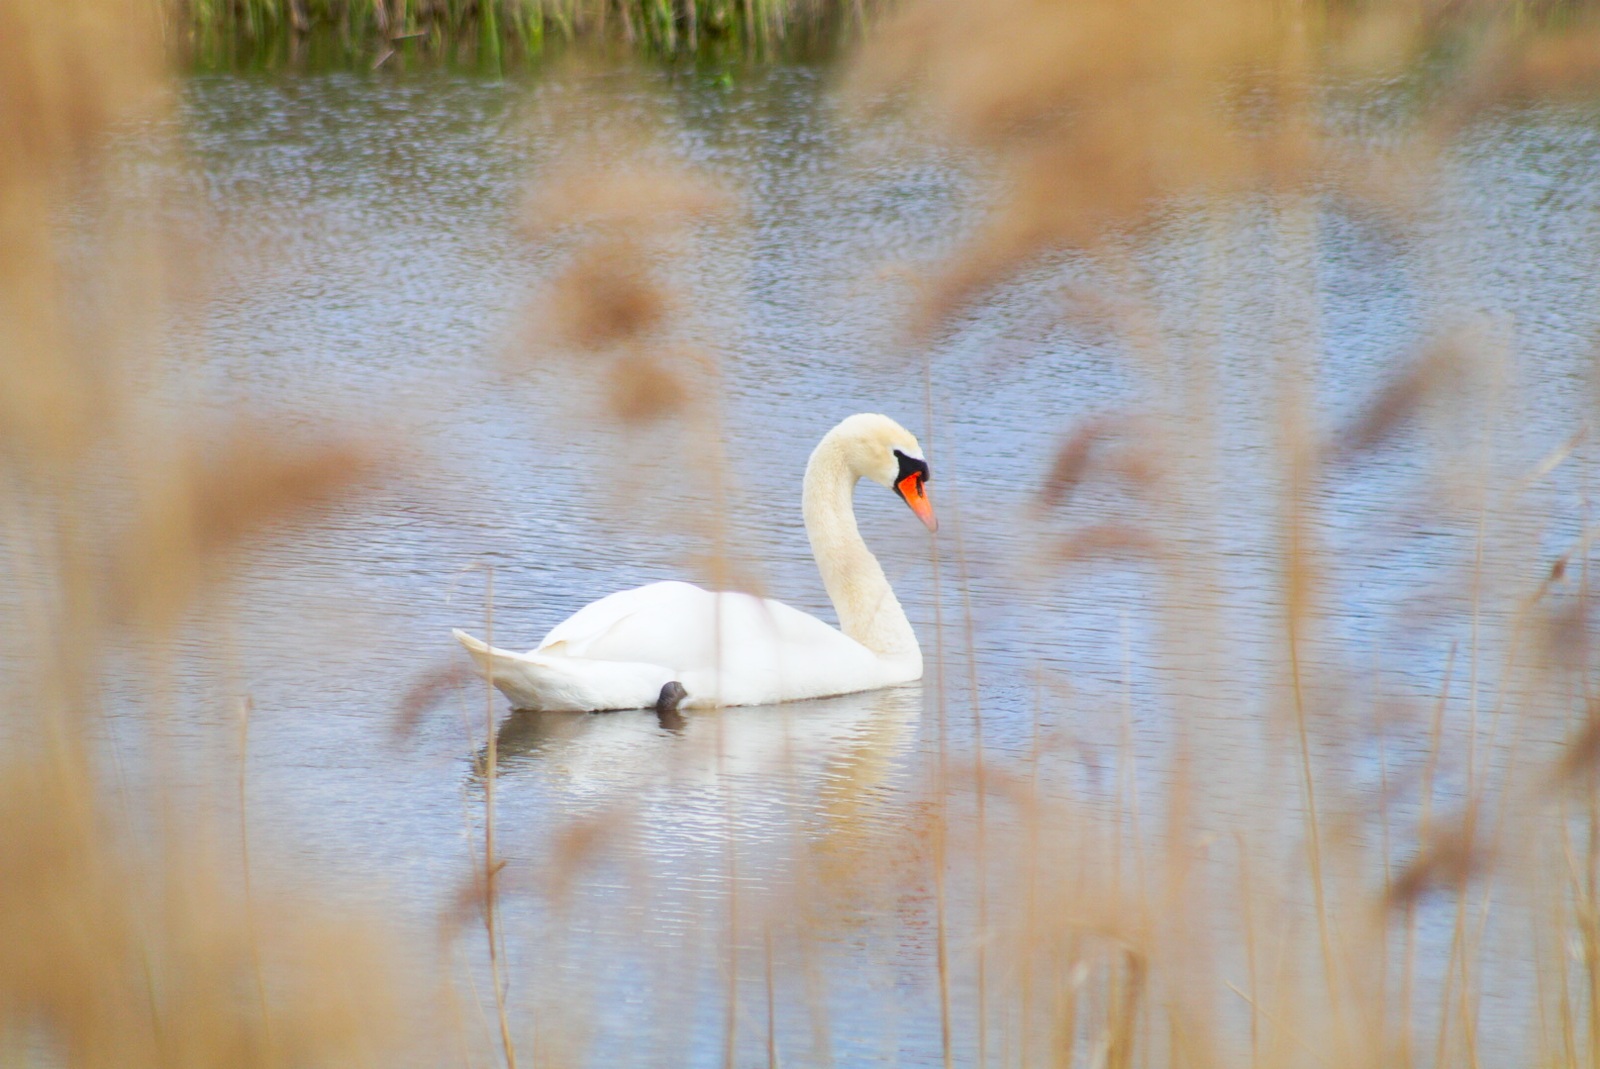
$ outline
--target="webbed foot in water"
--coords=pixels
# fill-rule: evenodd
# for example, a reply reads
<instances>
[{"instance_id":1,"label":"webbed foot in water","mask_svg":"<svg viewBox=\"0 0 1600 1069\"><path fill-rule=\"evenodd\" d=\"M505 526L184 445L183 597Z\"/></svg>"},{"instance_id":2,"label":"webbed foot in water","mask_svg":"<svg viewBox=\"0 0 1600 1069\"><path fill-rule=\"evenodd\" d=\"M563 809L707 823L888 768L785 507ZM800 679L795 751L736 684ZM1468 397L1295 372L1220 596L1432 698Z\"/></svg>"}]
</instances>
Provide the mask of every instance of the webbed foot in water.
<instances>
[{"instance_id":1,"label":"webbed foot in water","mask_svg":"<svg viewBox=\"0 0 1600 1069\"><path fill-rule=\"evenodd\" d=\"M679 710L679 705L686 696L686 689L678 681L670 681L662 687L655 706L659 724L662 728L673 731L681 731L687 722Z\"/></svg>"}]
</instances>

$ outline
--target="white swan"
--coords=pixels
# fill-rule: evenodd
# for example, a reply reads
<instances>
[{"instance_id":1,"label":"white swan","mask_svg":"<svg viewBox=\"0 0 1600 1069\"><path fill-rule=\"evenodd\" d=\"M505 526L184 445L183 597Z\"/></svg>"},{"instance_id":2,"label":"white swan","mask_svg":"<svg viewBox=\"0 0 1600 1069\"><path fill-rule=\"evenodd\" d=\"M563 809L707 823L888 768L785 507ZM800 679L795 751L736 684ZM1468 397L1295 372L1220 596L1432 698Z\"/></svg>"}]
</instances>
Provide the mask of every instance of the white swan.
<instances>
[{"instance_id":1,"label":"white swan","mask_svg":"<svg viewBox=\"0 0 1600 1069\"><path fill-rule=\"evenodd\" d=\"M492 647L458 629L454 633L489 680L519 708L580 711L652 707L666 684L675 680L687 691L684 708L765 704L857 692L918 680L924 667L916 636L882 569L861 538L853 512L853 490L862 476L895 490L932 532L938 526L925 490L930 471L916 438L886 415L858 414L844 420L825 435L808 460L802 497L805 526L823 581L840 620L841 630L783 603L743 593L713 593L683 582L661 582L613 594L587 606L557 625L532 652L519 654Z\"/></svg>"}]
</instances>

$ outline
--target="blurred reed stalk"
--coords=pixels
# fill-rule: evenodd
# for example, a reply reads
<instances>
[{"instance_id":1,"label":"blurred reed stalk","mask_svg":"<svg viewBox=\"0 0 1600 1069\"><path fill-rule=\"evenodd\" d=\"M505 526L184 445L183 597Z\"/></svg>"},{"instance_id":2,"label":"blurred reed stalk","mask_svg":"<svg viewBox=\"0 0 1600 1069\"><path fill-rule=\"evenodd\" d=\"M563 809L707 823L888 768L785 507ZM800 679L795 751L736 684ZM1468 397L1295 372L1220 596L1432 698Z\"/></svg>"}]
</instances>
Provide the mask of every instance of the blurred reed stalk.
<instances>
[{"instance_id":1,"label":"blurred reed stalk","mask_svg":"<svg viewBox=\"0 0 1600 1069\"><path fill-rule=\"evenodd\" d=\"M482 682L486 755L483 779L484 817L484 849L481 879L482 895L481 903L499 1035L507 1069L517 1069L517 1056L508 1014L502 960L502 936L499 925L498 886L503 863L497 856L495 833L495 783L498 776L498 734L495 726L500 711L497 691L486 677ZM494 608L494 578L492 566L485 569L485 592L484 641L493 644Z\"/></svg>"},{"instance_id":2,"label":"blurred reed stalk","mask_svg":"<svg viewBox=\"0 0 1600 1069\"><path fill-rule=\"evenodd\" d=\"M372 926L251 876L244 808L249 699L209 694L226 725L237 707L239 776L217 769L208 789L239 806L238 823L214 818L170 792L166 721L183 686L173 671L175 640L200 612L221 609L230 572L247 545L264 535L285 535L352 494L377 465L377 448L353 433L324 427L290 441L273 424L242 410L205 420L170 420L143 388L172 372L164 361L167 286L177 275L176 244L160 225L167 189L119 175L113 143L135 129L157 146L173 95L161 29L152 8L110 0L0 1L0 248L0 536L9 570L0 628L7 638L0 813L0 1053L12 1064L122 1067L380 1065L416 1038L397 1016L406 985L387 971L388 947ZM125 762L106 714L112 705L136 723L151 792L124 791ZM132 672L110 668L118 649L137 652Z\"/></svg>"},{"instance_id":3,"label":"blurred reed stalk","mask_svg":"<svg viewBox=\"0 0 1600 1069\"><path fill-rule=\"evenodd\" d=\"M1127 840L1133 872L1124 867L1120 816L1110 858L1096 841L1100 820L1021 794L1025 837L999 836L994 852L1027 873L1014 941L980 930L951 943L974 948L938 971L973 969L982 1004L987 974L1021 976L1029 1034L1011 1037L1012 1051L1049 1050L1056 1064L1227 1064L1236 1039L1210 1009L1234 966L1247 975L1248 1055L1254 1065L1296 1065L1324 1050L1339 1065L1479 1064L1481 969L1492 907L1527 874L1497 869L1489 842L1565 850L1578 938L1595 885L1583 847L1563 848L1568 821L1548 821L1537 778L1575 759L1544 748L1529 779L1523 740L1544 707L1586 717L1587 703L1556 695L1561 678L1528 661L1520 629L1491 636L1484 619L1544 599L1538 543L1518 531L1517 501L1570 453L1507 478L1492 429L1509 402L1499 382L1505 356L1483 338L1442 338L1418 359L1396 354L1397 373L1325 447L1316 426L1318 228L1331 189L1405 228L1419 189L1393 179L1400 159L1419 185L1456 136L1492 106L1600 89L1600 29L1587 6L1437 9L1400 2L1356 8L1263 3L957 2L910 3L878 29L855 72L856 93L869 107L910 106L954 143L991 161L1002 191L957 253L931 265L911 327L917 340L936 345L1019 272L1067 254L1096 272L1150 415L1142 430L1148 448L1112 459L1118 421L1101 415L1067 432L1042 491L1059 508L1086 486L1122 483L1130 500L1125 519L1067 527L1054 557L1080 564L1133 562L1160 575L1168 639L1158 670L1180 696L1168 751L1165 826ZM1268 825L1235 835L1243 960L1207 935L1236 927L1213 915L1208 870L1190 844L1210 837L1229 742L1206 736L1226 725L1211 711L1228 704L1205 665L1239 664L1243 650L1218 630L1215 501L1215 418L1196 398L1219 397L1220 364L1201 333L1155 326L1199 317L1154 313L1157 303L1127 252L1189 212L1224 221L1241 204L1261 205L1277 223L1283 275L1269 364L1257 370L1276 393L1274 466L1282 691L1264 701L1300 797L1298 845ZM1331 576L1317 503L1326 486L1434 411L1483 426L1460 456L1439 458L1437 480L1469 489L1443 513L1474 532L1466 564L1466 696L1451 695L1448 666L1420 779L1421 815L1380 895L1371 893L1372 872L1391 872L1387 844L1376 859L1351 837L1366 805L1322 758L1354 729L1337 711L1343 652L1327 631ZM1446 86L1416 100L1402 146L1388 155L1339 136L1329 108L1331 88L1429 66ZM1414 975L1417 910L1444 895L1452 918L1444 973L1423 992ZM1539 1019L1592 1023L1599 1009L1566 994L1566 965L1553 962ZM1441 749L1466 772L1450 818L1431 813ZM933 851L934 866L969 864L985 853L981 803L972 840ZM1434 1050L1419 1056L1412 1038L1418 1011L1438 1022ZM1268 769L1253 769L1268 812L1284 784ZM943 768L937 789L967 798L978 788ZM1055 885L1039 876L1052 854L1071 858ZM1072 978L1056 999L1043 994L1038 977ZM984 1059L986 1016L964 1040ZM1569 1038L1561 1064L1595 1064ZM1383 998L1397 967L1402 986L1398 1009ZM1587 778L1583 824L1593 828L1593 780ZM986 866L970 878L981 908ZM1302 851L1299 870L1285 865L1289 845ZM1010 947L997 968L983 948ZM1564 924L1565 909L1531 922ZM1307 905L1312 939L1299 937Z\"/></svg>"}]
</instances>

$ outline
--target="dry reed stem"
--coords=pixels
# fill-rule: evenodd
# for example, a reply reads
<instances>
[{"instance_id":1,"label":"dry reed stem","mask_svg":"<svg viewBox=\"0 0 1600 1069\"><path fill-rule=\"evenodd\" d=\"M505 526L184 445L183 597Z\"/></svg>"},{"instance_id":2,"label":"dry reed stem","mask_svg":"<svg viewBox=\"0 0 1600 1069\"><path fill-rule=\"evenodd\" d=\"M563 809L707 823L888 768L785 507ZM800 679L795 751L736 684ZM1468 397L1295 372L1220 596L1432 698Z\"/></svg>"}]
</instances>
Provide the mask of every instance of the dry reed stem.
<instances>
[{"instance_id":1,"label":"dry reed stem","mask_svg":"<svg viewBox=\"0 0 1600 1069\"><path fill-rule=\"evenodd\" d=\"M487 675L482 681L484 705L485 757L483 779L483 844L481 868L476 873L481 891L480 903L488 954L490 978L495 1005L500 1043L507 1069L517 1069L517 1053L510 1026L503 961L502 933L499 924L497 880L504 866L497 853L496 838L495 788L499 773L496 724L499 696ZM485 567L484 642L492 647L494 640L494 568Z\"/></svg>"},{"instance_id":2,"label":"dry reed stem","mask_svg":"<svg viewBox=\"0 0 1600 1069\"><path fill-rule=\"evenodd\" d=\"M482 866L475 866L450 897L440 915L439 928L441 936L447 940L454 938L468 925L475 922L483 922L487 914L490 895L504 895L511 882L511 875L507 871L509 864L508 859L499 859L487 880Z\"/></svg>"},{"instance_id":3,"label":"dry reed stem","mask_svg":"<svg viewBox=\"0 0 1600 1069\"><path fill-rule=\"evenodd\" d=\"M24 661L11 723L17 747L0 770L0 1046L53 1064L120 1067L380 1065L421 1041L399 1014L403 989L373 927L263 886L249 871L222 864L201 844L246 833L244 744L249 702L241 709L237 827L181 805L160 780L150 796L130 797L103 764L98 730L110 653L108 617L114 610L168 623L221 568L229 550L260 530L289 526L343 495L371 457L347 442L294 446L263 424L235 422L232 435L206 445L145 421L143 386L129 368L162 348L160 291L147 280L165 276L173 247L105 187L112 138L127 124L161 118L172 95L155 7L85 0L46 4L0 0L0 249L0 447L5 511L44 593L25 625L50 634L47 655ZM167 742L159 727L173 692L165 684L171 651L158 633L147 646L152 701L144 707L124 693L157 771L166 768Z\"/></svg>"},{"instance_id":4,"label":"dry reed stem","mask_svg":"<svg viewBox=\"0 0 1600 1069\"><path fill-rule=\"evenodd\" d=\"M379 981L384 956L361 925L259 894L255 922L215 877L214 868L204 855L174 853L164 871L151 869L116 846L75 774L10 766L0 772L0 847L8 861L0 896L0 1036L34 1035L71 1065L137 1067L339 1065L384 1065L398 1036L393 989ZM264 971L274 978L267 1004L252 995L258 954ZM251 935L257 922L265 937L258 943Z\"/></svg>"}]
</instances>

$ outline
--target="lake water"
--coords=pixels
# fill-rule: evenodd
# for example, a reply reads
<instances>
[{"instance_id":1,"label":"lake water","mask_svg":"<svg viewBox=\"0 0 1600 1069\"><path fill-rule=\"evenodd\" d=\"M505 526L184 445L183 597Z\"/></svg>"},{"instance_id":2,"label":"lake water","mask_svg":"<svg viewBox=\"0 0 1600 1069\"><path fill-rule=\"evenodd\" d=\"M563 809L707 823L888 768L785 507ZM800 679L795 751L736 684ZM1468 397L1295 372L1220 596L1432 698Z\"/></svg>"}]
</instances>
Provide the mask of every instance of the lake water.
<instances>
[{"instance_id":1,"label":"lake water","mask_svg":"<svg viewBox=\"0 0 1600 1069\"><path fill-rule=\"evenodd\" d=\"M1308 647L1317 769L1357 900L1381 837L1401 859L1412 852L1433 700L1452 671L1436 806L1458 805L1469 775L1465 748L1512 685L1499 660L1519 586L1568 544L1585 518L1588 454L1580 451L1520 497L1493 496L1483 544L1472 486L1526 473L1590 419L1600 251L1600 122L1588 111L1492 114L1461 140L1419 214L1398 224L1330 201L1308 243L1296 246L1264 205L1185 219L1126 251L1138 288L1087 259L1052 260L972 310L926 352L906 345L907 269L949 253L982 212L991 169L892 120L869 122L836 109L824 69L781 66L758 70L510 79L402 72L194 76L183 88L180 216L202 247L174 337L185 371L171 393L188 416L250 407L294 427L326 418L373 429L403 457L405 472L296 540L260 547L229 591L226 629L187 637L181 677L200 681L172 727L184 774L229 805L238 693L249 693L248 812L257 878L310 881L399 927L422 971L437 970L437 932L481 855L485 696L462 686L398 742L392 731L403 696L427 672L464 661L450 628L482 632L491 570L495 642L527 649L554 623L601 594L667 577L709 581L720 553L763 592L831 619L800 522L799 481L814 441L845 414L881 410L922 436L943 527L935 544L894 496L864 484L857 516L921 636L930 674L921 685L791 706L694 715L678 735L644 712L581 716L508 713L498 696L497 850L508 860L503 928L512 1029L524 1051L584 1065L734 1065L793 1064L941 1064L940 914L947 936L954 1061L1026 1062L1015 927L1035 881L1088 880L1108 855L1089 827L1159 845L1175 782L1194 794L1192 832L1211 864L1195 923L1216 924L1222 972L1236 979L1233 834L1259 836L1262 872L1291 870L1302 858L1279 601L1278 390L1285 361L1306 358L1314 418L1332 431L1426 338L1460 328L1497 359L1498 385L1441 400L1417 430L1317 483L1312 521L1325 557L1321 627ZM678 339L716 358L713 431L619 425L595 403L594 360L566 358L549 341L538 290L565 247L528 238L517 226L528 192L595 130L636 131L718 182L737 204L671 262ZM1155 449L1168 474L1143 492L1101 478L1052 513L1039 500L1056 448L1079 420L1104 412L1142 412L1121 441ZM1479 990L1486 1052L1533 1045L1531 953L1492 928ZM1112 556L1062 563L1055 548L1086 524L1142 525L1167 540L1171 564ZM1455 907L1447 901L1422 913L1419 1018L1430 1043ZM445 955L490 1015L481 924L466 923ZM1520 735L1541 746L1565 733L1563 705L1528 704ZM112 738L136 782L142 725L112 712ZM1084 293L1144 303L1124 316L1069 317ZM1467 592L1480 544L1494 570L1474 622ZM1303 880L1279 908L1302 935L1309 909ZM1129 322L1161 336L1165 362L1127 344ZM1310 306L1320 334L1310 343L1283 325ZM1023 797L1053 807L1041 846ZM1241 1002L1217 991L1223 1021L1243 1021ZM1502 734L1476 760L1498 767Z\"/></svg>"}]
</instances>

